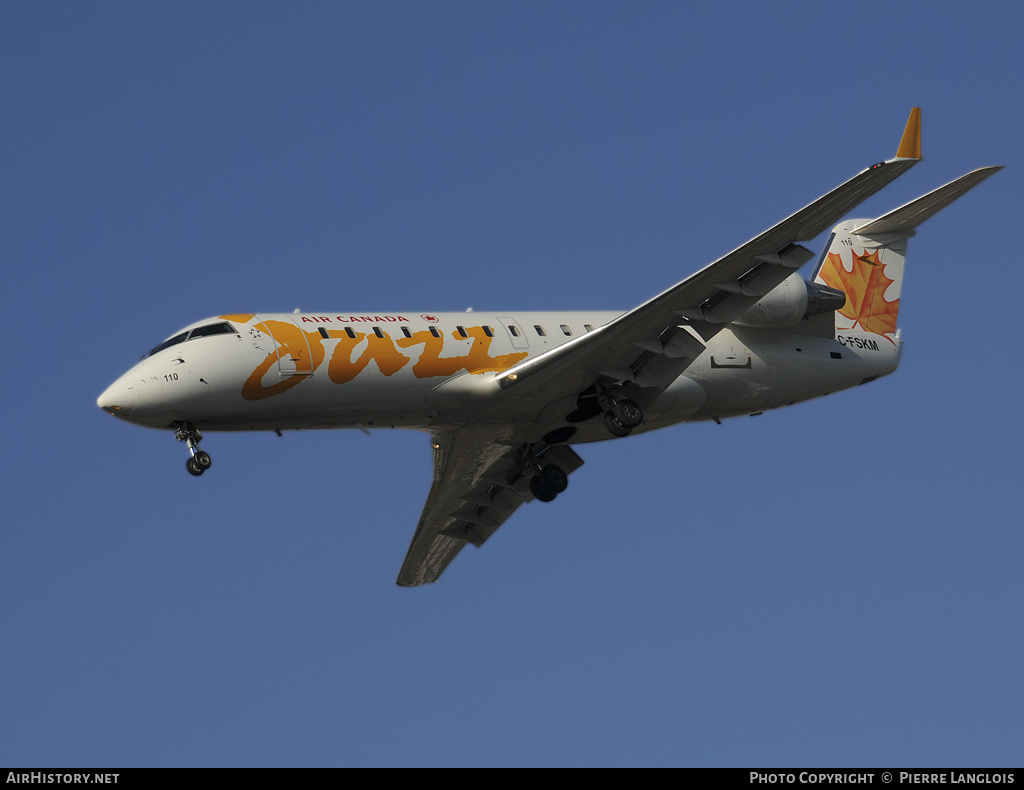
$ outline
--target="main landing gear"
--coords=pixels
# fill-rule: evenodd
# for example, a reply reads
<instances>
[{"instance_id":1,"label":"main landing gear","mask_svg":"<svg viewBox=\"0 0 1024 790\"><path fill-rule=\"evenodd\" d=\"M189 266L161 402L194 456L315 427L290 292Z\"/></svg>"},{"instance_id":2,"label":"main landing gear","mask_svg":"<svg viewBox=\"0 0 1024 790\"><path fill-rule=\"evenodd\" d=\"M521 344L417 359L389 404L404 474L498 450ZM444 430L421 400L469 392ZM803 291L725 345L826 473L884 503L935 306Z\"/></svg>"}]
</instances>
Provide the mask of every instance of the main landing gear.
<instances>
[{"instance_id":1,"label":"main landing gear","mask_svg":"<svg viewBox=\"0 0 1024 790\"><path fill-rule=\"evenodd\" d=\"M543 502L549 502L554 500L558 494L566 490L568 483L568 476L561 468L553 464L549 464L540 468L537 473L530 480L530 489L535 498Z\"/></svg>"},{"instance_id":2,"label":"main landing gear","mask_svg":"<svg viewBox=\"0 0 1024 790\"><path fill-rule=\"evenodd\" d=\"M186 442L191 455L186 464L188 472L194 476L199 476L213 464L210 455L199 448L198 442L202 439L201 435L191 423L183 423L176 429L175 436L178 440Z\"/></svg>"},{"instance_id":3,"label":"main landing gear","mask_svg":"<svg viewBox=\"0 0 1024 790\"><path fill-rule=\"evenodd\" d=\"M528 477L530 491L534 498L542 502L551 502L568 487L568 473L565 468L571 471L578 467L582 462L569 448L560 446L576 433L576 428L555 430L546 435L543 440L534 444L525 443L521 447L519 456L507 479L514 483Z\"/></svg>"},{"instance_id":4,"label":"main landing gear","mask_svg":"<svg viewBox=\"0 0 1024 790\"><path fill-rule=\"evenodd\" d=\"M605 427L614 437L623 437L629 435L633 429L641 424L643 420L643 412L640 406L630 399L622 399L618 401L600 404L607 409L604 416Z\"/></svg>"},{"instance_id":5,"label":"main landing gear","mask_svg":"<svg viewBox=\"0 0 1024 790\"><path fill-rule=\"evenodd\" d=\"M603 413L605 427L613 437L623 437L628 435L644 421L644 413L642 407L631 399L622 397L622 387L608 387L598 382L581 392L577 399L577 408L565 417L567 423L580 423L591 419Z\"/></svg>"}]
</instances>

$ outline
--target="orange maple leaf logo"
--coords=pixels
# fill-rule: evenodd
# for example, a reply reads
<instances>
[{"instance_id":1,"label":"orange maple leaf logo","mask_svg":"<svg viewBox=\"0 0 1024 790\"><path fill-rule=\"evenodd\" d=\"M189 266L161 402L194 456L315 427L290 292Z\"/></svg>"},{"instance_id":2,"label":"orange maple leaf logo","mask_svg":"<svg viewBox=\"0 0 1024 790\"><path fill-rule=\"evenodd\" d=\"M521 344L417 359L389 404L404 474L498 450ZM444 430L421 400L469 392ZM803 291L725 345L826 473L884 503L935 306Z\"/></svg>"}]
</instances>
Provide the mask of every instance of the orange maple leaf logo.
<instances>
[{"instance_id":1,"label":"orange maple leaf logo","mask_svg":"<svg viewBox=\"0 0 1024 790\"><path fill-rule=\"evenodd\" d=\"M829 252L819 274L828 286L842 290L847 296L847 303L839 312L859 325L863 330L881 335L895 333L899 299L889 302L884 298L885 291L894 281L886 276L877 250L871 252L853 253L853 271L849 272L844 267L839 254Z\"/></svg>"}]
</instances>

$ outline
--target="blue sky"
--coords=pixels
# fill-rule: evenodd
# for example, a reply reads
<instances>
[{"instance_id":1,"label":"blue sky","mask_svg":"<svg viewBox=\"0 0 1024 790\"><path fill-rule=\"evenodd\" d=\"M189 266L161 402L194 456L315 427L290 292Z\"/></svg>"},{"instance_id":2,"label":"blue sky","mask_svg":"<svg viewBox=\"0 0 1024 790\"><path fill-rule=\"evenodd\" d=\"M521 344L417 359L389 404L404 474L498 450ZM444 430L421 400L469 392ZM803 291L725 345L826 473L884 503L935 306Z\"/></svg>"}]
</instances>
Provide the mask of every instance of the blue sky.
<instances>
[{"instance_id":1,"label":"blue sky","mask_svg":"<svg viewBox=\"0 0 1024 790\"><path fill-rule=\"evenodd\" d=\"M561 3L6 3L2 11L0 247L8 284L9 369L4 379L6 516L0 534L0 764L46 766L302 765L475 766L1020 766L1024 736L1020 484L1019 243L1022 13L1008 3L714 4L565 2ZM906 344L900 371L872 385L760 417L678 427L580 449L586 463L556 503L526 505L480 550L466 549L436 585L404 590L393 584L431 482L429 440L416 432L208 434L214 469L199 480L184 471L185 450L172 436L114 421L94 406L97 395L149 348L202 316L244 311L628 309L733 248L873 162L893 155L910 107L922 106L924 162L857 211L871 218L981 165L1009 166L924 226L910 246L900 319Z\"/></svg>"}]
</instances>

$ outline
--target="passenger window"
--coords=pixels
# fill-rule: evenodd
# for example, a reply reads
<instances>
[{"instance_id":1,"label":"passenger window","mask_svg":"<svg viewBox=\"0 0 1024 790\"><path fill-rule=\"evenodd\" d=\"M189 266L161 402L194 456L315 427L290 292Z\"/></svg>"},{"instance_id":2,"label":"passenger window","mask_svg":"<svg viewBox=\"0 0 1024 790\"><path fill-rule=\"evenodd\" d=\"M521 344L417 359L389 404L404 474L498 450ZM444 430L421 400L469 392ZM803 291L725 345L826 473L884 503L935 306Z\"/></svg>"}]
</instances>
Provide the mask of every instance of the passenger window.
<instances>
[{"instance_id":1,"label":"passenger window","mask_svg":"<svg viewBox=\"0 0 1024 790\"><path fill-rule=\"evenodd\" d=\"M535 325L535 329L538 335L542 337L546 336L546 332L545 331L541 325Z\"/></svg>"},{"instance_id":2,"label":"passenger window","mask_svg":"<svg viewBox=\"0 0 1024 790\"><path fill-rule=\"evenodd\" d=\"M589 324L585 324L584 327L587 332L591 332L595 330L593 326Z\"/></svg>"},{"instance_id":3,"label":"passenger window","mask_svg":"<svg viewBox=\"0 0 1024 790\"><path fill-rule=\"evenodd\" d=\"M508 329L513 337L519 337L520 333L518 329L515 325L508 325Z\"/></svg>"},{"instance_id":4,"label":"passenger window","mask_svg":"<svg viewBox=\"0 0 1024 790\"><path fill-rule=\"evenodd\" d=\"M467 338L468 334L463 326L457 326L456 329L459 336L463 338Z\"/></svg>"},{"instance_id":5,"label":"passenger window","mask_svg":"<svg viewBox=\"0 0 1024 790\"><path fill-rule=\"evenodd\" d=\"M374 334L379 338L383 339L384 338L384 334L380 328L381 327L375 326L373 329Z\"/></svg>"},{"instance_id":6,"label":"passenger window","mask_svg":"<svg viewBox=\"0 0 1024 790\"><path fill-rule=\"evenodd\" d=\"M327 330L323 327L318 327L318 330L320 334L323 339L329 339L329 336Z\"/></svg>"},{"instance_id":7,"label":"passenger window","mask_svg":"<svg viewBox=\"0 0 1024 790\"><path fill-rule=\"evenodd\" d=\"M401 328L403 334L406 338L410 338L413 336L412 335L408 327L403 325Z\"/></svg>"},{"instance_id":8,"label":"passenger window","mask_svg":"<svg viewBox=\"0 0 1024 790\"><path fill-rule=\"evenodd\" d=\"M442 337L441 336L441 335L437 328L435 326L431 326L429 329L430 333L436 338Z\"/></svg>"},{"instance_id":9,"label":"passenger window","mask_svg":"<svg viewBox=\"0 0 1024 790\"><path fill-rule=\"evenodd\" d=\"M571 336L572 334L571 330L568 326L563 324L560 328L566 336Z\"/></svg>"},{"instance_id":10,"label":"passenger window","mask_svg":"<svg viewBox=\"0 0 1024 790\"><path fill-rule=\"evenodd\" d=\"M346 333L350 339L354 339L356 338L356 334L354 330L350 327L346 327L345 329Z\"/></svg>"},{"instance_id":11,"label":"passenger window","mask_svg":"<svg viewBox=\"0 0 1024 790\"><path fill-rule=\"evenodd\" d=\"M484 326L483 329L484 332L487 337L493 337L494 333L492 328L488 326Z\"/></svg>"}]
</instances>

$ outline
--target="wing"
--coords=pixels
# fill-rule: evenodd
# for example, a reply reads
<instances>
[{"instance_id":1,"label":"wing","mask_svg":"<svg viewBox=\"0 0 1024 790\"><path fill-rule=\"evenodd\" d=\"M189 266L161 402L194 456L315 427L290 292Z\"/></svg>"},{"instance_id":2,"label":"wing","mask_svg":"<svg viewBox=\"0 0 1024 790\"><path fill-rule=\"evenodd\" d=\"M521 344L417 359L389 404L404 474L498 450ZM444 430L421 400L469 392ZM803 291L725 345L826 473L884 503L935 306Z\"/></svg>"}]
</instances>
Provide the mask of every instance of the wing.
<instances>
[{"instance_id":1,"label":"wing","mask_svg":"<svg viewBox=\"0 0 1024 790\"><path fill-rule=\"evenodd\" d=\"M814 254L797 243L810 240L846 215L850 210L920 161L920 115L917 108L912 112L896 157L872 166L738 248L650 300L596 330L504 371L498 378L501 387L538 408L556 398L576 394L598 381L613 384L633 383L640 389L634 393L642 405L653 400L702 352L708 340L771 291Z\"/></svg>"},{"instance_id":2,"label":"wing","mask_svg":"<svg viewBox=\"0 0 1024 790\"><path fill-rule=\"evenodd\" d=\"M520 505L534 498L529 486L526 447L518 442L504 442L494 437L494 431L478 433L469 428L433 435L434 461L434 481L397 582L401 586L414 586L435 581L467 542L480 547ZM554 446L544 453L545 462L558 464L568 475L584 463L569 446Z\"/></svg>"}]
</instances>

